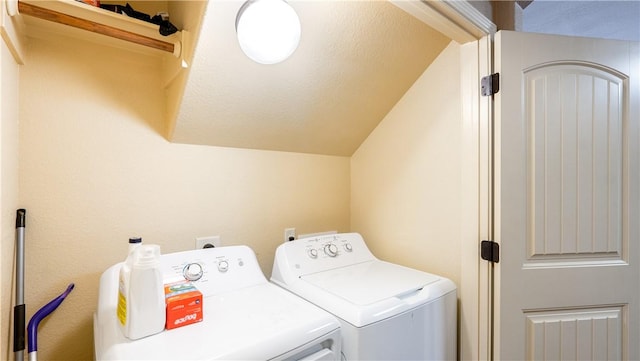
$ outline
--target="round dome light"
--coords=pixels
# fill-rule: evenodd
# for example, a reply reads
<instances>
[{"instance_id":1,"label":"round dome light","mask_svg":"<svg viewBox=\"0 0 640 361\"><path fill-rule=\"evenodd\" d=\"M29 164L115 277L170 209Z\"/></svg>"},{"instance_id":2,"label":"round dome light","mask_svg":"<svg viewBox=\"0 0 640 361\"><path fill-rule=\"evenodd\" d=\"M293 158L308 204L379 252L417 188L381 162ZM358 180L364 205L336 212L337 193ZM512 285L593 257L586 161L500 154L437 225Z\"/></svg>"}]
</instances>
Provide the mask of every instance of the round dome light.
<instances>
[{"instance_id":1,"label":"round dome light","mask_svg":"<svg viewBox=\"0 0 640 361\"><path fill-rule=\"evenodd\" d=\"M293 53L299 44L301 29L299 18L293 8L283 0L249 0L242 5L236 17L236 30L239 43L242 50L251 59L262 64L274 64L285 60Z\"/></svg>"}]
</instances>

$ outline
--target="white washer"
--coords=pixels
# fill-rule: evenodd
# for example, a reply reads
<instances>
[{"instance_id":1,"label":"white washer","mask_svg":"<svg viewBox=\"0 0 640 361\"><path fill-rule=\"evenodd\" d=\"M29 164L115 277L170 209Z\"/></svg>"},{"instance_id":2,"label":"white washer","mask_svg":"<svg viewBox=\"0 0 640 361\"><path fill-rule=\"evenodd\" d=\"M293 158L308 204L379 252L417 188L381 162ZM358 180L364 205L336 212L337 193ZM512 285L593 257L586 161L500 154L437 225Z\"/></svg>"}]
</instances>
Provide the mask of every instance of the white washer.
<instances>
[{"instance_id":1,"label":"white washer","mask_svg":"<svg viewBox=\"0 0 640 361\"><path fill-rule=\"evenodd\" d=\"M94 337L96 360L306 360L339 360L341 344L339 321L330 314L268 282L259 268L254 252L247 246L230 246L161 255L161 264L165 279L182 277L185 269L200 269L188 266L197 263L203 271L198 275L190 274L190 278L199 278L192 283L203 293L203 321L133 341L125 338L119 327L116 315L119 269L122 263L110 267L101 275L98 305L94 318Z\"/></svg>"},{"instance_id":2,"label":"white washer","mask_svg":"<svg viewBox=\"0 0 640 361\"><path fill-rule=\"evenodd\" d=\"M277 248L271 281L330 312L341 320L343 341L342 346L345 360L455 360L457 356L457 297L454 282L439 276L379 260L370 252L361 236L355 232L306 238L284 243Z\"/></svg>"}]
</instances>

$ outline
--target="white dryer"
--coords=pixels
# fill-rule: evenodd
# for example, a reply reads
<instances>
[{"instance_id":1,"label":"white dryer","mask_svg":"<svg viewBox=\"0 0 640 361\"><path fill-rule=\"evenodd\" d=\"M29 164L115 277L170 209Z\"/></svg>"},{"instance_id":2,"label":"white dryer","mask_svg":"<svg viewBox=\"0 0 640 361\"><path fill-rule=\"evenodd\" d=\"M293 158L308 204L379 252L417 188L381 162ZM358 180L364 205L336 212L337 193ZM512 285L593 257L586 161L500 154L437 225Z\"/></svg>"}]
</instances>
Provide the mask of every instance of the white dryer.
<instances>
[{"instance_id":1,"label":"white dryer","mask_svg":"<svg viewBox=\"0 0 640 361\"><path fill-rule=\"evenodd\" d=\"M455 360L457 356L457 301L456 288L453 282L443 277L379 260L370 252L362 237L355 232L306 238L284 243L277 247L271 281L330 312L341 320L343 341L342 346L344 360Z\"/></svg>"},{"instance_id":2,"label":"white dryer","mask_svg":"<svg viewBox=\"0 0 640 361\"><path fill-rule=\"evenodd\" d=\"M125 338L119 327L116 315L119 270L122 264L116 264L105 271L100 280L98 307L94 315L94 339L96 360L310 360L339 360L341 344L339 321L330 314L268 282L259 268L254 252L246 246L229 246L161 255L161 265L165 279L187 276L203 294L203 321L133 341Z\"/></svg>"}]
</instances>

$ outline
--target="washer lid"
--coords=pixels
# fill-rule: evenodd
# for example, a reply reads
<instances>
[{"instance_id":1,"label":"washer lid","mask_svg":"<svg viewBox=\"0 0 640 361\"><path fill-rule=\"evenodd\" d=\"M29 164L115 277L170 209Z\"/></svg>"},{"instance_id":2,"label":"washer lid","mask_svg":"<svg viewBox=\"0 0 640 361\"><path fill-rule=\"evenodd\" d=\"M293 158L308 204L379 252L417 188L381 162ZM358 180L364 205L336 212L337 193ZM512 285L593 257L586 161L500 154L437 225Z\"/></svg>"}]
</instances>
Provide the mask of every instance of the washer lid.
<instances>
[{"instance_id":1,"label":"washer lid","mask_svg":"<svg viewBox=\"0 0 640 361\"><path fill-rule=\"evenodd\" d=\"M318 273L302 276L301 279L357 306L364 306L387 300L391 298L402 298L418 291L428 285L442 279L438 276L398 265L376 260L361 263Z\"/></svg>"}]
</instances>

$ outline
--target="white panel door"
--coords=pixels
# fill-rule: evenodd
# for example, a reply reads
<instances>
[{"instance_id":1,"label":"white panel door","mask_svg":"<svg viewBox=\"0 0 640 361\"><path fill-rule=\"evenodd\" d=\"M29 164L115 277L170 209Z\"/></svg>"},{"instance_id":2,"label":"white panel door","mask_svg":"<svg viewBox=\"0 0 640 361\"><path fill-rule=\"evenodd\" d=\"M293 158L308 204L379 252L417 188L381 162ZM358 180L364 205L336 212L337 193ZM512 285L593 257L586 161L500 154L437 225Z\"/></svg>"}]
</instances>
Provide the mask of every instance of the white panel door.
<instances>
[{"instance_id":1,"label":"white panel door","mask_svg":"<svg viewBox=\"0 0 640 361\"><path fill-rule=\"evenodd\" d=\"M495 294L494 355L498 360L640 360L640 130L640 48L639 43L500 31L496 36L496 67L500 75L501 88L495 99L495 237L501 248L501 258L495 269Z\"/></svg>"}]
</instances>

